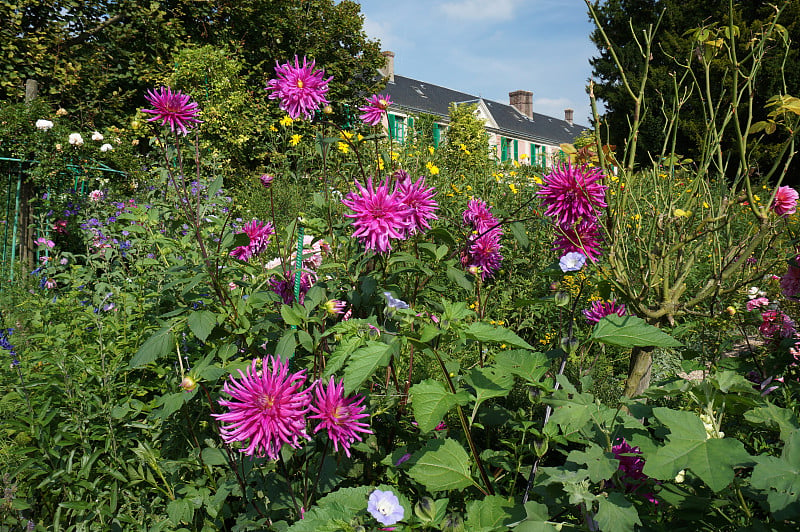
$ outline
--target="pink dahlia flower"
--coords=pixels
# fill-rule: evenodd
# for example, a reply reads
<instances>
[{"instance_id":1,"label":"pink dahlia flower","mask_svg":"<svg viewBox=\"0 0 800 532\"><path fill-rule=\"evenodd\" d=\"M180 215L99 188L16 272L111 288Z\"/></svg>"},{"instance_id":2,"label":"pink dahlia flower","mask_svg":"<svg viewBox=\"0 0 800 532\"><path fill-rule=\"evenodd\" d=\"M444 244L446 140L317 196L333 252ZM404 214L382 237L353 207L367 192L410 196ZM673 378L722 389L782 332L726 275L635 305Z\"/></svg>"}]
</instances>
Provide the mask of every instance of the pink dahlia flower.
<instances>
[{"instance_id":1,"label":"pink dahlia flower","mask_svg":"<svg viewBox=\"0 0 800 532\"><path fill-rule=\"evenodd\" d=\"M500 241L502 233L497 231L490 231L482 235L472 235L467 251L462 256L462 265L468 269L477 267L482 280L493 277L494 273L499 270L503 257L500 252L502 247Z\"/></svg>"},{"instance_id":2,"label":"pink dahlia flower","mask_svg":"<svg viewBox=\"0 0 800 532\"><path fill-rule=\"evenodd\" d=\"M359 239L366 247L382 253L392 249L390 239L405 239L411 224L413 210L403 202L402 194L395 190L389 191L388 180L383 181L379 186L375 187L370 176L364 188L359 182L355 183L359 193L349 192L341 202L355 213L344 215L354 220L352 224L355 229L353 236Z\"/></svg>"},{"instance_id":3,"label":"pink dahlia flower","mask_svg":"<svg viewBox=\"0 0 800 532\"><path fill-rule=\"evenodd\" d=\"M177 130L186 135L189 129L202 122L196 117L199 111L197 102L192 102L190 96L166 87L162 87L159 89L149 90L145 98L154 109L142 109L142 112L155 115L147 122L161 121L162 125L169 125L173 132Z\"/></svg>"},{"instance_id":4,"label":"pink dahlia flower","mask_svg":"<svg viewBox=\"0 0 800 532\"><path fill-rule=\"evenodd\" d=\"M387 114L387 111L392 102L389 95L374 95L366 99L368 104L366 107L360 107L359 110L364 112L359 118L366 123L374 126L380 124L384 115Z\"/></svg>"},{"instance_id":5,"label":"pink dahlia flower","mask_svg":"<svg viewBox=\"0 0 800 532\"><path fill-rule=\"evenodd\" d=\"M274 179L274 176L270 174L262 174L259 178L260 181L262 185L265 189L269 189L271 186Z\"/></svg>"},{"instance_id":6,"label":"pink dahlia flower","mask_svg":"<svg viewBox=\"0 0 800 532\"><path fill-rule=\"evenodd\" d=\"M433 220L438 219L434 212L439 208L437 202L433 199L435 195L435 187L425 188L425 184L424 177L420 177L416 182L412 182L409 176L398 182L397 193L400 195L402 203L411 209L410 220L410 224L407 229L408 234L413 234L419 231L430 229L429 220Z\"/></svg>"},{"instance_id":7,"label":"pink dahlia flower","mask_svg":"<svg viewBox=\"0 0 800 532\"><path fill-rule=\"evenodd\" d=\"M604 176L599 168L589 168L585 166L580 168L562 164L555 167L550 174L543 177L544 183L537 193L542 199L542 204L546 207L545 215L554 217L559 225L570 226L583 219L595 219L597 215L597 209L606 207L605 194L607 187L599 182Z\"/></svg>"},{"instance_id":8,"label":"pink dahlia flower","mask_svg":"<svg viewBox=\"0 0 800 532\"><path fill-rule=\"evenodd\" d=\"M554 242L554 250L559 250L562 255L571 252L578 252L584 255L595 263L603 253L600 244L602 240L599 227L594 220L586 219L571 226L557 226L557 236Z\"/></svg>"},{"instance_id":9,"label":"pink dahlia flower","mask_svg":"<svg viewBox=\"0 0 800 532\"><path fill-rule=\"evenodd\" d=\"M598 323L602 318L612 314L622 316L626 316L626 308L624 304L617 304L616 299L609 301L605 301L597 300L592 302L590 308L582 311L588 322L594 324Z\"/></svg>"},{"instance_id":10,"label":"pink dahlia flower","mask_svg":"<svg viewBox=\"0 0 800 532\"><path fill-rule=\"evenodd\" d=\"M281 361L278 356L273 356L261 362L261 369L258 368L258 359L254 360L245 373L238 369L240 378L229 377L222 389L232 400L219 400L220 405L229 409L226 413L212 415L225 425L220 428L221 438L227 443L241 442L247 445L239 450L250 456L266 456L275 460L284 443L298 449L302 438L310 439L306 433L306 417L312 399L310 389L303 389L306 379L304 370L293 374L289 374L289 360Z\"/></svg>"},{"instance_id":11,"label":"pink dahlia flower","mask_svg":"<svg viewBox=\"0 0 800 532\"><path fill-rule=\"evenodd\" d=\"M787 186L779 187L772 204L771 208L778 216L787 216L795 213L797 205L798 197L800 196L796 190Z\"/></svg>"},{"instance_id":12,"label":"pink dahlia flower","mask_svg":"<svg viewBox=\"0 0 800 532\"><path fill-rule=\"evenodd\" d=\"M303 116L307 119L312 118L312 112L320 107L330 103L325 96L329 89L328 84L333 77L325 79L323 70L315 70L315 60L310 62L304 57L302 68L296 55L293 66L290 62L280 65L276 64L275 71L277 78L269 80L266 89L270 91L269 99L280 99L280 108L287 112L292 119L297 119Z\"/></svg>"},{"instance_id":13,"label":"pink dahlia flower","mask_svg":"<svg viewBox=\"0 0 800 532\"><path fill-rule=\"evenodd\" d=\"M791 338L796 332L793 320L781 311L775 310L766 310L762 312L762 323L759 327L759 332L764 338L768 339Z\"/></svg>"},{"instance_id":14,"label":"pink dahlia flower","mask_svg":"<svg viewBox=\"0 0 800 532\"><path fill-rule=\"evenodd\" d=\"M280 296L284 304L291 305L295 299L295 293L294 289L295 283L295 279L294 270L290 271L285 271L283 278L272 277L269 279L270 289ZM311 287L315 284L317 277L313 272L302 271L300 280L299 303L303 304L305 296Z\"/></svg>"},{"instance_id":15,"label":"pink dahlia flower","mask_svg":"<svg viewBox=\"0 0 800 532\"><path fill-rule=\"evenodd\" d=\"M759 308L766 307L770 303L768 298L764 297L759 297L754 299L748 300L746 304L746 311L752 311Z\"/></svg>"},{"instance_id":16,"label":"pink dahlia flower","mask_svg":"<svg viewBox=\"0 0 800 532\"><path fill-rule=\"evenodd\" d=\"M471 225L474 229L480 233L493 228L496 226L499 228L498 222L491 212L491 208L479 198L469 200L467 209L463 212L463 219L465 224Z\"/></svg>"},{"instance_id":17,"label":"pink dahlia flower","mask_svg":"<svg viewBox=\"0 0 800 532\"><path fill-rule=\"evenodd\" d=\"M344 398L343 380L336 384L333 376L331 376L327 389L321 381L316 382L315 394L316 399L311 406L312 415L308 418L321 420L314 430L314 434L323 429L327 430L328 436L334 445L334 449L338 452L340 446L347 456L350 457L350 446L355 440L362 441L360 433L372 433L367 423L358 420L368 418L369 414L364 412L365 408L361 404L364 398L360 396Z\"/></svg>"},{"instance_id":18,"label":"pink dahlia flower","mask_svg":"<svg viewBox=\"0 0 800 532\"><path fill-rule=\"evenodd\" d=\"M612 446L612 451L615 457L619 462L618 471L619 487L629 493L637 492L640 488L645 487L650 478L642 472L646 461L640 456L641 452L638 446L632 448L623 437L620 443ZM655 504L659 504L652 493L641 493L640 496Z\"/></svg>"},{"instance_id":19,"label":"pink dahlia flower","mask_svg":"<svg viewBox=\"0 0 800 532\"><path fill-rule=\"evenodd\" d=\"M254 219L243 226L241 233L247 234L250 240L249 244L237 247L231 251L230 255L240 260L247 261L252 257L259 255L265 251L269 243L269 237L275 233L274 229L271 222L264 223Z\"/></svg>"}]
</instances>

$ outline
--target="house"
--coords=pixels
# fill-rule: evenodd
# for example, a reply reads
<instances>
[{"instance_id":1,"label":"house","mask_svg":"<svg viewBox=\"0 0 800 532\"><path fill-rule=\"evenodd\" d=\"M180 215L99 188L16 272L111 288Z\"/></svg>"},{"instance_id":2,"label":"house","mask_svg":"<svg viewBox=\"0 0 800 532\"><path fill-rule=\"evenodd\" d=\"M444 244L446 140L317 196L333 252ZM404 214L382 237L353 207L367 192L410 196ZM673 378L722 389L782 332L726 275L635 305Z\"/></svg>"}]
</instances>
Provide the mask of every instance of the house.
<instances>
[{"instance_id":1,"label":"house","mask_svg":"<svg viewBox=\"0 0 800 532\"><path fill-rule=\"evenodd\" d=\"M533 92L519 90L509 93L509 104L501 103L395 74L394 69L394 52L385 51L386 62L381 74L388 79L385 92L389 94L392 101L385 124L394 139L403 142L409 129L413 124L414 115L425 113L436 117L433 134L434 144L438 145L446 134L450 104L477 104L476 115L485 121L490 144L499 161L513 161L538 164L544 167L550 167L565 156L558 145L571 142L588 127L573 123L573 109L566 109L563 120L533 112Z\"/></svg>"}]
</instances>

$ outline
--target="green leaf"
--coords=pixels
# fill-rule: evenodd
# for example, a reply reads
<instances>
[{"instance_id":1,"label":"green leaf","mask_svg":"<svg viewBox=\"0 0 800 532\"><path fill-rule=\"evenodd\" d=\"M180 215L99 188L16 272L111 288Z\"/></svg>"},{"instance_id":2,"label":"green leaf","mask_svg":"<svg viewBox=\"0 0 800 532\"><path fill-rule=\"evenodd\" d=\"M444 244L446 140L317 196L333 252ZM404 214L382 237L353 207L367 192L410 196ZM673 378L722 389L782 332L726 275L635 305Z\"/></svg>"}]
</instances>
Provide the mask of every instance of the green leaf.
<instances>
[{"instance_id":1,"label":"green leaf","mask_svg":"<svg viewBox=\"0 0 800 532\"><path fill-rule=\"evenodd\" d=\"M601 319L595 326L591 336L592 340L607 344L626 348L639 347L678 347L683 345L672 337L655 327L646 323L643 319L633 316L619 316L614 313Z\"/></svg>"},{"instance_id":2,"label":"green leaf","mask_svg":"<svg viewBox=\"0 0 800 532\"><path fill-rule=\"evenodd\" d=\"M782 408L768 402L765 406L748 411L743 415L747 421L757 424L763 424L772 427L776 426L780 431L780 437L782 441L786 442L792 434L797 432L800 427L796 414L791 410L786 408Z\"/></svg>"},{"instance_id":3,"label":"green leaf","mask_svg":"<svg viewBox=\"0 0 800 532\"><path fill-rule=\"evenodd\" d=\"M476 401L474 409L476 410L481 403L488 399L496 397L505 397L511 390L514 383L513 376L509 373L500 372L497 368L491 367L485 367L483 368L475 368L465 374L465 381L475 389Z\"/></svg>"},{"instance_id":4,"label":"green leaf","mask_svg":"<svg viewBox=\"0 0 800 532\"><path fill-rule=\"evenodd\" d=\"M282 303L280 310L281 316L287 325L300 326L303 322L303 316L299 313L297 308Z\"/></svg>"},{"instance_id":5,"label":"green leaf","mask_svg":"<svg viewBox=\"0 0 800 532\"><path fill-rule=\"evenodd\" d=\"M361 386L363 382L373 375L377 368L384 367L389 363L392 346L387 344L376 342L370 342L367 346L356 350L350 355L344 371L344 380L345 394L350 394Z\"/></svg>"},{"instance_id":6,"label":"green leaf","mask_svg":"<svg viewBox=\"0 0 800 532\"><path fill-rule=\"evenodd\" d=\"M523 250L527 250L529 248L530 244L524 225L520 222L515 222L510 225L511 232Z\"/></svg>"},{"instance_id":7,"label":"green leaf","mask_svg":"<svg viewBox=\"0 0 800 532\"><path fill-rule=\"evenodd\" d=\"M215 180L209 187L207 193L207 198L214 198L219 190L223 187L223 176L219 175Z\"/></svg>"},{"instance_id":8,"label":"green leaf","mask_svg":"<svg viewBox=\"0 0 800 532\"><path fill-rule=\"evenodd\" d=\"M495 327L489 324L481 322L475 322L470 324L464 332L467 337L476 341L485 342L492 342L504 344L515 347L533 350L533 347L513 332L502 327Z\"/></svg>"},{"instance_id":9,"label":"green leaf","mask_svg":"<svg viewBox=\"0 0 800 532\"><path fill-rule=\"evenodd\" d=\"M697 415L691 412L677 411L666 408L654 408L653 415L670 430L667 443L658 449L653 456L647 457L643 472L647 475L660 480L672 480L681 469L689 469L700 478L715 492L722 491L734 478L734 467L748 465L753 461L740 441L730 438L708 438L704 425Z\"/></svg>"},{"instance_id":10,"label":"green leaf","mask_svg":"<svg viewBox=\"0 0 800 532\"><path fill-rule=\"evenodd\" d=\"M165 326L155 333L146 340L138 350L129 363L129 368L136 368L141 367L171 353L175 345L174 335L169 326Z\"/></svg>"},{"instance_id":11,"label":"green leaf","mask_svg":"<svg viewBox=\"0 0 800 532\"><path fill-rule=\"evenodd\" d=\"M510 350L497 353L495 357L495 365L500 371L504 371L519 377L531 384L538 384L549 368L549 365L545 355L541 353L522 350Z\"/></svg>"},{"instance_id":12,"label":"green leaf","mask_svg":"<svg viewBox=\"0 0 800 532\"><path fill-rule=\"evenodd\" d=\"M610 479L617 470L619 465L619 460L615 459L612 453L607 453L597 445L593 444L585 451L574 450L568 454L568 461L581 465L587 465L588 477L593 483L598 483L604 480Z\"/></svg>"},{"instance_id":13,"label":"green leaf","mask_svg":"<svg viewBox=\"0 0 800 532\"><path fill-rule=\"evenodd\" d=\"M638 513L636 509L631 502L627 500L623 494L616 492L611 492L606 499L602 497L598 501L599 506L598 511L594 518L599 526L601 531L618 532L634 531L636 525L642 525Z\"/></svg>"},{"instance_id":14,"label":"green leaf","mask_svg":"<svg viewBox=\"0 0 800 532\"><path fill-rule=\"evenodd\" d=\"M201 455L204 463L208 465L225 465L229 463L222 449L210 447L205 447L202 451Z\"/></svg>"},{"instance_id":15,"label":"green leaf","mask_svg":"<svg viewBox=\"0 0 800 532\"><path fill-rule=\"evenodd\" d=\"M455 406L458 402L456 395L445 389L443 385L437 381L431 379L427 379L411 387L410 392L412 408L420 430L424 433L431 431L440 423L449 410Z\"/></svg>"},{"instance_id":16,"label":"green leaf","mask_svg":"<svg viewBox=\"0 0 800 532\"><path fill-rule=\"evenodd\" d=\"M275 349L275 354L280 355L282 359L290 358L294 355L296 347L296 331L291 329L287 329L282 336Z\"/></svg>"},{"instance_id":17,"label":"green leaf","mask_svg":"<svg viewBox=\"0 0 800 532\"><path fill-rule=\"evenodd\" d=\"M334 519L340 519L348 521L354 516L366 508L368 497L373 488L368 486L359 486L361 487L344 488L329 494L319 500L316 505L305 514L304 519L296 521L292 526L288 528L287 532L319 532L321 528Z\"/></svg>"},{"instance_id":18,"label":"green leaf","mask_svg":"<svg viewBox=\"0 0 800 532\"><path fill-rule=\"evenodd\" d=\"M457 269L449 265L446 272L448 279L454 282L459 286L465 290L469 292L473 292L473 284L466 276L463 271Z\"/></svg>"},{"instance_id":19,"label":"green leaf","mask_svg":"<svg viewBox=\"0 0 800 532\"><path fill-rule=\"evenodd\" d=\"M518 526L514 527L514 532L555 532L557 528L548 522L549 518L548 509L545 504L529 501L524 506L527 516Z\"/></svg>"},{"instance_id":20,"label":"green leaf","mask_svg":"<svg viewBox=\"0 0 800 532\"><path fill-rule=\"evenodd\" d=\"M210 334L216 325L216 315L212 312L204 310L191 312L187 322L189 327L198 339L204 342Z\"/></svg>"},{"instance_id":21,"label":"green leaf","mask_svg":"<svg viewBox=\"0 0 800 532\"><path fill-rule=\"evenodd\" d=\"M753 487L767 492L767 501L776 520L786 520L800 518L800 431L796 430L788 439L784 447L780 458L769 456L761 456L755 457L758 463L753 470L751 481Z\"/></svg>"},{"instance_id":22,"label":"green leaf","mask_svg":"<svg viewBox=\"0 0 800 532\"><path fill-rule=\"evenodd\" d=\"M514 503L501 496L490 495L481 500L473 500L467 504L467 516L465 524L465 528L472 532L489 532L506 528L506 525L519 521L522 517L523 511L522 507L515 507Z\"/></svg>"},{"instance_id":23,"label":"green leaf","mask_svg":"<svg viewBox=\"0 0 800 532\"><path fill-rule=\"evenodd\" d=\"M470 474L470 459L463 447L456 441L448 438L443 440L439 439L429 440L424 449L415 455L415 465L409 469L409 474L412 478L426 487L429 491L433 492L464 488L471 485L476 485Z\"/></svg>"}]
</instances>

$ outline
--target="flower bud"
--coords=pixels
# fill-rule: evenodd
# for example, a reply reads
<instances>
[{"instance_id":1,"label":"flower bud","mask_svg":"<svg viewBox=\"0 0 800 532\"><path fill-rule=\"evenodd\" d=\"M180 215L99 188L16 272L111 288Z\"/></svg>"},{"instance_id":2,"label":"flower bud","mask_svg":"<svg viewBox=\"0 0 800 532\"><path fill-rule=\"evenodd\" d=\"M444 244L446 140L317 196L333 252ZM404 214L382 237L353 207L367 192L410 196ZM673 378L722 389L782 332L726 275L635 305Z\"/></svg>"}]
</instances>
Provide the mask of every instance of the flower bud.
<instances>
[{"instance_id":1,"label":"flower bud","mask_svg":"<svg viewBox=\"0 0 800 532\"><path fill-rule=\"evenodd\" d=\"M463 532L465 531L463 519L459 516L455 514L450 514L446 516L442 523L442 532Z\"/></svg>"},{"instance_id":2,"label":"flower bud","mask_svg":"<svg viewBox=\"0 0 800 532\"><path fill-rule=\"evenodd\" d=\"M538 458L542 457L547 453L548 449L548 439L543 439L541 440L534 440L533 444L534 450Z\"/></svg>"},{"instance_id":3,"label":"flower bud","mask_svg":"<svg viewBox=\"0 0 800 532\"><path fill-rule=\"evenodd\" d=\"M736 310L733 306L729 306L724 310L731 316L735 315L737 311Z\"/></svg>"},{"instance_id":4,"label":"flower bud","mask_svg":"<svg viewBox=\"0 0 800 532\"><path fill-rule=\"evenodd\" d=\"M180 387L186 392L191 392L195 390L197 383L191 376L185 376L180 383Z\"/></svg>"},{"instance_id":5,"label":"flower bud","mask_svg":"<svg viewBox=\"0 0 800 532\"><path fill-rule=\"evenodd\" d=\"M331 105L325 105L322 110L324 114L331 114L333 113L333 109Z\"/></svg>"},{"instance_id":6,"label":"flower bud","mask_svg":"<svg viewBox=\"0 0 800 532\"><path fill-rule=\"evenodd\" d=\"M554 298L556 306L565 307L569 304L570 300L570 294L567 292L560 291L555 293Z\"/></svg>"},{"instance_id":7,"label":"flower bud","mask_svg":"<svg viewBox=\"0 0 800 532\"><path fill-rule=\"evenodd\" d=\"M417 517L424 522L432 522L436 515L436 506L433 500L428 497L423 497L415 504L414 511Z\"/></svg>"},{"instance_id":8,"label":"flower bud","mask_svg":"<svg viewBox=\"0 0 800 532\"><path fill-rule=\"evenodd\" d=\"M563 351L570 355L574 354L576 352L579 345L579 341L573 337L563 337L560 342L560 346Z\"/></svg>"}]
</instances>

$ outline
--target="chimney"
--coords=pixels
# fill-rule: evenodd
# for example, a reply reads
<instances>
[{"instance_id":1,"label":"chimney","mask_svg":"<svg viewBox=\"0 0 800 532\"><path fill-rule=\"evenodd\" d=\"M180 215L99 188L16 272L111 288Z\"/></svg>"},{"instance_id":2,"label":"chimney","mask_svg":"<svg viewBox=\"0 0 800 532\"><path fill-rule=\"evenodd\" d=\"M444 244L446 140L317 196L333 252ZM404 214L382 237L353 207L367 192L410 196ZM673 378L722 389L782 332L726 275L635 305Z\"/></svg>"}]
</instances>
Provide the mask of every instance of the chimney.
<instances>
[{"instance_id":1,"label":"chimney","mask_svg":"<svg viewBox=\"0 0 800 532\"><path fill-rule=\"evenodd\" d=\"M533 93L529 91L519 90L509 93L510 105L517 109L521 113L531 119L533 118L533 114L532 99Z\"/></svg>"},{"instance_id":2,"label":"chimney","mask_svg":"<svg viewBox=\"0 0 800 532\"><path fill-rule=\"evenodd\" d=\"M571 126L573 126L573 118L574 110L569 108L566 108L564 112L565 118L564 118L567 123Z\"/></svg>"},{"instance_id":3,"label":"chimney","mask_svg":"<svg viewBox=\"0 0 800 532\"><path fill-rule=\"evenodd\" d=\"M379 69L379 71L383 76L387 78L390 83L394 83L394 61L395 53L391 51L383 51L382 54L385 59L385 63L383 68Z\"/></svg>"}]
</instances>

